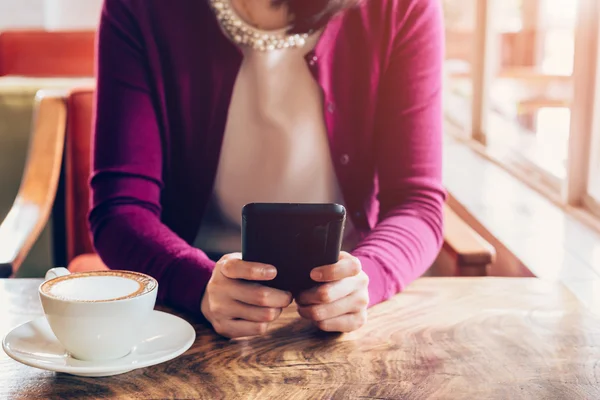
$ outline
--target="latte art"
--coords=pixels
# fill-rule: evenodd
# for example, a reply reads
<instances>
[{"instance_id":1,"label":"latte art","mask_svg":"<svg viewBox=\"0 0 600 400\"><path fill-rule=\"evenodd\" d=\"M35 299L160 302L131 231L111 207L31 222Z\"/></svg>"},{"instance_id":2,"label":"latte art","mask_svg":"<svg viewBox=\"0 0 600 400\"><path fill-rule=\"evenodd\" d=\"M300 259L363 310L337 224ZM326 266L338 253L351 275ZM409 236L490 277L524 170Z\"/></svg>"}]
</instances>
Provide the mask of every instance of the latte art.
<instances>
[{"instance_id":1,"label":"latte art","mask_svg":"<svg viewBox=\"0 0 600 400\"><path fill-rule=\"evenodd\" d=\"M157 283L154 279L142 274L126 271L100 271L98 272L78 273L59 277L48 281L42 284L41 291L47 295L62 300L80 302L106 302L133 298L149 292L156 288Z\"/></svg>"}]
</instances>

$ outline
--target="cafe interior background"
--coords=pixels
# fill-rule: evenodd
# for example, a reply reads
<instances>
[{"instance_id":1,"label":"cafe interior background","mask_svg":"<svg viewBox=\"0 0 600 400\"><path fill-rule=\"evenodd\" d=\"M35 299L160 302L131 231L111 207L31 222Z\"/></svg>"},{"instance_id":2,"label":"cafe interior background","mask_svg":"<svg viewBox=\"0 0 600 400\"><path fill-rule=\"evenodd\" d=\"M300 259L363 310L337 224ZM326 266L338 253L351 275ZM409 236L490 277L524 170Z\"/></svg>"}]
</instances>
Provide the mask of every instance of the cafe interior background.
<instances>
[{"instance_id":1,"label":"cafe interior background","mask_svg":"<svg viewBox=\"0 0 600 400\"><path fill-rule=\"evenodd\" d=\"M531 276L563 283L594 311L600 310L600 14L596 0L439 0L443 2L446 28L444 182L449 194L446 217L447 237L445 248L429 273L433 275L460 275L469 274L512 277ZM14 236L16 212L25 212L19 205L19 188L26 168L27 154L41 117L39 91L93 86L93 71L93 36L102 0L0 0L0 222L0 265L9 258L16 242L29 240L31 232ZM57 187L47 189L43 196L55 197L53 211L14 277L41 277L50 266L60 264L77 255L77 249L69 249L61 234L69 225L59 203L65 201L63 180L67 166L62 165ZM46 76L37 64L44 57L61 63ZM473 250L470 257L459 257L457 250Z\"/></svg>"}]
</instances>

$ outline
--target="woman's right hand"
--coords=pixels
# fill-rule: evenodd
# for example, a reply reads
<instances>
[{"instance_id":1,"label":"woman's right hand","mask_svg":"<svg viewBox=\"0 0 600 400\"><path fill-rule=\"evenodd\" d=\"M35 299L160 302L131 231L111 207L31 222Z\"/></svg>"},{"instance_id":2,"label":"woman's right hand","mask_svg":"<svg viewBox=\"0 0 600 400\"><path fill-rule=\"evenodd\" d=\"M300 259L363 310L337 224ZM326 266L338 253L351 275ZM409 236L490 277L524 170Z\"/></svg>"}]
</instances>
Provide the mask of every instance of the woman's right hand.
<instances>
[{"instance_id":1,"label":"woman's right hand","mask_svg":"<svg viewBox=\"0 0 600 400\"><path fill-rule=\"evenodd\" d=\"M292 295L288 292L268 287L252 281L267 281L275 278L277 272L274 266L243 261L239 252L223 256L216 264L201 303L201 312L210 323L218 334L230 338L254 336L265 334L270 323L277 319L285 307L289 306L292 300Z\"/></svg>"}]
</instances>

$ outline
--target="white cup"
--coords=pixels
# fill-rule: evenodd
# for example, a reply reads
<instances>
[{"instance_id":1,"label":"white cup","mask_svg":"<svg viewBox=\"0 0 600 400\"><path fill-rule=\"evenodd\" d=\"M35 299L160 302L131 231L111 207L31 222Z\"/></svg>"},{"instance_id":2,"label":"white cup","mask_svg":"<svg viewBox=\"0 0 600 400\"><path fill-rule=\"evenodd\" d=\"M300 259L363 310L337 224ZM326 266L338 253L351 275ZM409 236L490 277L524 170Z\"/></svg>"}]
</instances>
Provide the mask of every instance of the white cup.
<instances>
[{"instance_id":1,"label":"white cup","mask_svg":"<svg viewBox=\"0 0 600 400\"><path fill-rule=\"evenodd\" d=\"M139 273L124 271L103 271L71 274L64 268L54 268L46 273L46 281L40 285L39 294L43 309L49 324L57 339L74 358L89 361L100 361L120 358L130 353L141 338L145 323L154 309L159 285L154 278Z\"/></svg>"}]
</instances>

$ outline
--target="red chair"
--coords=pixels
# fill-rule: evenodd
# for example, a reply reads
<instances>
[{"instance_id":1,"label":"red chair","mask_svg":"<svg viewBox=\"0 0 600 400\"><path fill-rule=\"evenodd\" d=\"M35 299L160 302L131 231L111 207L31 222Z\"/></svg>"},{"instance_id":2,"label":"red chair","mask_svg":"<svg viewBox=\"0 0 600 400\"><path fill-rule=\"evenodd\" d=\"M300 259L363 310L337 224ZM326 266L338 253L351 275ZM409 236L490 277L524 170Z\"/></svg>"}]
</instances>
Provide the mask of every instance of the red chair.
<instances>
[{"instance_id":1,"label":"red chair","mask_svg":"<svg viewBox=\"0 0 600 400\"><path fill-rule=\"evenodd\" d=\"M80 255L93 254L94 250L87 226L87 213L89 201L88 179L90 167L92 103L93 89L79 89L69 92L52 92L40 91L37 100L37 116L33 130L26 167L17 197L8 215L0 226L0 276L9 276L16 272L52 214L59 187L59 182L62 169L64 176L64 215L66 246L66 258L69 263ZM97 256L89 257L84 256L73 263L72 270L82 270L81 261L85 260L85 270L106 268Z\"/></svg>"},{"instance_id":2,"label":"red chair","mask_svg":"<svg viewBox=\"0 0 600 400\"><path fill-rule=\"evenodd\" d=\"M18 267L44 227L52 210L40 205L54 199L60 174L66 122L66 108L65 95L44 93L36 102L37 114L30 142L29 155L20 190L14 204L0 229L0 277L10 275ZM0 76L42 77L47 78L94 77L94 61L95 31L67 31L18 30L0 32ZM10 268L6 267L9 261L13 264Z\"/></svg>"},{"instance_id":3,"label":"red chair","mask_svg":"<svg viewBox=\"0 0 600 400\"><path fill-rule=\"evenodd\" d=\"M80 31L74 32L25 30L23 31L8 31L0 32L0 76L12 75L34 77L79 77L94 76L94 53L95 31Z\"/></svg>"}]
</instances>

